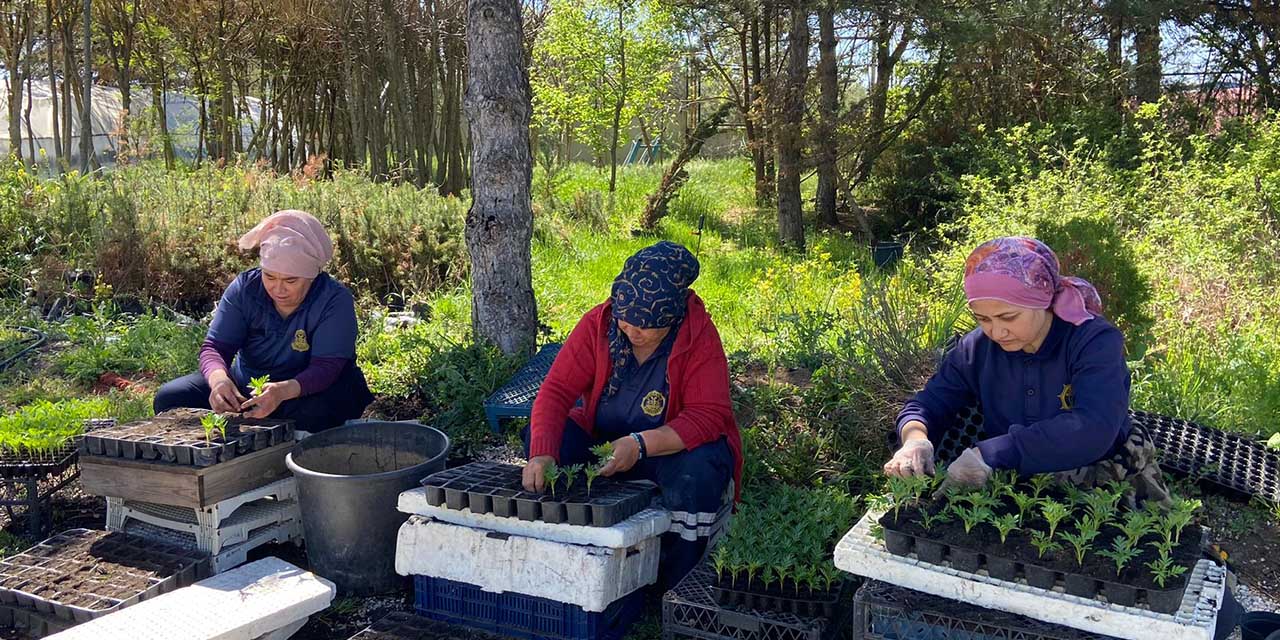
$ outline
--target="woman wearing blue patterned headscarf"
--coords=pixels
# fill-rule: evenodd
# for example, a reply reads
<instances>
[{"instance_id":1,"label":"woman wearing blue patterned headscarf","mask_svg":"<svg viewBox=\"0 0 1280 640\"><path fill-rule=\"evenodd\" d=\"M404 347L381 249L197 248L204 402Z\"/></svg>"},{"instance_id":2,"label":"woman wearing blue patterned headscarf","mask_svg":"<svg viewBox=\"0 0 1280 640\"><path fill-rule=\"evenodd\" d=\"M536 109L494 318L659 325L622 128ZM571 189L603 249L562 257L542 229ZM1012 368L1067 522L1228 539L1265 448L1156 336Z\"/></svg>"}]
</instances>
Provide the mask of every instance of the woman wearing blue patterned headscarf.
<instances>
[{"instance_id":1,"label":"woman wearing blue patterned headscarf","mask_svg":"<svg viewBox=\"0 0 1280 640\"><path fill-rule=\"evenodd\" d=\"M643 479L658 483L665 506L673 512L672 530L664 539L660 583L669 589L699 561L710 536L717 532L729 510L728 488L741 486L741 442L730 404L727 362L718 333L701 299L689 288L699 275L699 262L684 246L663 240L630 256L612 285L610 299L588 312L566 340L536 398L526 439L530 459L523 476L527 490L543 491L543 469L550 463L600 465L602 475L628 480ZM590 447L611 441L614 453L611 459L596 461Z\"/></svg>"}]
</instances>

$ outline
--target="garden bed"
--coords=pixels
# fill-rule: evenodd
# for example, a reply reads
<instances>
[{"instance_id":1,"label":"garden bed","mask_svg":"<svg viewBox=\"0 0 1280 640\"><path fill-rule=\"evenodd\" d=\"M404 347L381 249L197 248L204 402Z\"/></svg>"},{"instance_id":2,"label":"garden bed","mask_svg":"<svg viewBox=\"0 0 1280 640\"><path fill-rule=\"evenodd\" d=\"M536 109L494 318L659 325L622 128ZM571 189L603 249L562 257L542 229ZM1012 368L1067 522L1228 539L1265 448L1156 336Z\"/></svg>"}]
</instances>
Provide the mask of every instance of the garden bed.
<instances>
[{"instance_id":1,"label":"garden bed","mask_svg":"<svg viewBox=\"0 0 1280 640\"><path fill-rule=\"evenodd\" d=\"M174 546L145 541L123 534L83 529L72 529L56 535L20 553L0 561L0 604L27 609L68 621L84 622L137 602L190 584L202 577L207 567L206 554Z\"/></svg>"},{"instance_id":2,"label":"garden bed","mask_svg":"<svg viewBox=\"0 0 1280 640\"><path fill-rule=\"evenodd\" d=\"M294 423L290 420L260 420L235 416L227 416L225 434L216 430L207 432L202 422L212 412L198 409L174 409L149 418L86 434L79 445L81 454L132 460L158 461L188 466L205 467L233 459L237 456L268 448L293 439Z\"/></svg>"},{"instance_id":3,"label":"garden bed","mask_svg":"<svg viewBox=\"0 0 1280 640\"><path fill-rule=\"evenodd\" d=\"M574 482L564 482L558 492L541 494L522 490L521 467L515 465L481 462L476 462L434 474L423 480L429 505L457 510L467 509L476 514L492 514L499 517L514 517L527 521L539 520L554 524L565 523L583 526L610 527L629 518L649 506L655 489L651 483L618 481L607 478L595 478L589 489L585 480L575 478Z\"/></svg>"},{"instance_id":4,"label":"garden bed","mask_svg":"<svg viewBox=\"0 0 1280 640\"><path fill-rule=\"evenodd\" d=\"M1125 606L1143 606L1160 613L1172 613L1180 607L1191 570L1200 556L1200 528L1190 526L1199 501L1180 501L1163 516L1151 510L1121 511L1119 487L1064 493L1042 481L1025 489L997 479L991 491L955 492L939 498L931 498L932 480L902 481L896 479L890 484L898 509L891 509L880 519L887 551L899 556L914 554L920 561L932 564L948 563L954 569L972 574L982 570L995 579L1011 582L1024 580L1031 586L1048 590L1060 585L1068 594L1088 598L1104 595L1109 602Z\"/></svg>"}]
</instances>

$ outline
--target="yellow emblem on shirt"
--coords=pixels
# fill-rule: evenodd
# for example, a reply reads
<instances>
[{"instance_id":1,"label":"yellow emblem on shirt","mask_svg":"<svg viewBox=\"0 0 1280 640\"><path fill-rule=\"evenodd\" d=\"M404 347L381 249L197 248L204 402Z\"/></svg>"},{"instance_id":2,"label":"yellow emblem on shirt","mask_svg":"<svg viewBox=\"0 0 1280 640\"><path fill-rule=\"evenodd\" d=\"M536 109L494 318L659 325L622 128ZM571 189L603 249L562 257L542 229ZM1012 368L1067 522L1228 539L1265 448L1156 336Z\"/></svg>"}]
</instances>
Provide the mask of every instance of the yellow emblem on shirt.
<instances>
[{"instance_id":1,"label":"yellow emblem on shirt","mask_svg":"<svg viewBox=\"0 0 1280 640\"><path fill-rule=\"evenodd\" d=\"M1071 384L1065 384L1061 393L1058 397L1061 403L1061 409L1065 411L1073 410L1073 389Z\"/></svg>"},{"instance_id":2,"label":"yellow emblem on shirt","mask_svg":"<svg viewBox=\"0 0 1280 640\"><path fill-rule=\"evenodd\" d=\"M304 352L309 350L310 346L307 340L305 331L301 329L296 331L291 347L294 351Z\"/></svg>"},{"instance_id":3,"label":"yellow emblem on shirt","mask_svg":"<svg viewBox=\"0 0 1280 640\"><path fill-rule=\"evenodd\" d=\"M647 416L656 417L662 414L666 404L666 400L662 393L656 390L652 390L646 395L641 402L641 409Z\"/></svg>"}]
</instances>

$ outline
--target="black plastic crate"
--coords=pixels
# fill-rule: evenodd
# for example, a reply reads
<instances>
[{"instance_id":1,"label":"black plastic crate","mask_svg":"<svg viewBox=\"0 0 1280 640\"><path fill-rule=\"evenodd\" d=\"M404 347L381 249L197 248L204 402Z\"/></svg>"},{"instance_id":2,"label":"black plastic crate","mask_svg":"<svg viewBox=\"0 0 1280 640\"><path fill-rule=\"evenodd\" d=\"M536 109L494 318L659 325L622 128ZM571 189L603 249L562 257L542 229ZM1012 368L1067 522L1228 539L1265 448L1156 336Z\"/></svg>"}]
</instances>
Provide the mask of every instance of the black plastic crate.
<instances>
[{"instance_id":1,"label":"black plastic crate","mask_svg":"<svg viewBox=\"0 0 1280 640\"><path fill-rule=\"evenodd\" d=\"M825 640L837 629L828 619L803 617L790 613L726 607L716 603L711 587L715 580L715 573L704 565L695 569L663 597L663 618L664 638L696 638L702 640Z\"/></svg>"},{"instance_id":2,"label":"black plastic crate","mask_svg":"<svg viewBox=\"0 0 1280 640\"><path fill-rule=\"evenodd\" d=\"M647 482L626 482L600 477L595 479L590 494L587 494L585 478L579 477L571 489L561 488L557 494L525 492L522 486L522 467L507 464L477 462L429 475L421 484L427 489L426 498L429 504L456 510L467 509L476 514L491 514L501 517L515 517L528 521L540 520L551 523L566 523L585 526L610 527L629 518L650 505L654 494L654 485Z\"/></svg>"},{"instance_id":3,"label":"black plastic crate","mask_svg":"<svg viewBox=\"0 0 1280 640\"><path fill-rule=\"evenodd\" d=\"M512 592L498 593L485 592L479 586L426 576L414 576L415 608L420 615L442 622L527 640L621 640L632 623L638 619L643 609L643 590L636 591L613 603L602 612L586 612L579 606Z\"/></svg>"},{"instance_id":4,"label":"black plastic crate","mask_svg":"<svg viewBox=\"0 0 1280 640\"><path fill-rule=\"evenodd\" d=\"M1177 472L1234 491L1280 504L1280 451L1273 450L1249 438L1185 420L1139 411L1130 411L1132 423L1143 427L1160 451L1160 463L1163 469Z\"/></svg>"},{"instance_id":5,"label":"black plastic crate","mask_svg":"<svg viewBox=\"0 0 1280 640\"><path fill-rule=\"evenodd\" d=\"M26 529L30 536L37 537L46 534L50 523L49 510L51 496L74 480L79 476L78 455L59 471L50 473L39 473L23 476L0 476L0 506L7 510L10 517L14 517L13 507L22 507L27 521Z\"/></svg>"},{"instance_id":6,"label":"black plastic crate","mask_svg":"<svg viewBox=\"0 0 1280 640\"><path fill-rule=\"evenodd\" d=\"M1115 639L996 610L987 609L875 581L867 581L854 596L853 637L865 640L1111 640Z\"/></svg>"},{"instance_id":7,"label":"black plastic crate","mask_svg":"<svg viewBox=\"0 0 1280 640\"><path fill-rule=\"evenodd\" d=\"M464 635L471 640L492 639L498 638L484 632L471 630L460 633L457 627L406 612L393 612L372 624L365 629L352 636L349 640L452 640Z\"/></svg>"}]
</instances>

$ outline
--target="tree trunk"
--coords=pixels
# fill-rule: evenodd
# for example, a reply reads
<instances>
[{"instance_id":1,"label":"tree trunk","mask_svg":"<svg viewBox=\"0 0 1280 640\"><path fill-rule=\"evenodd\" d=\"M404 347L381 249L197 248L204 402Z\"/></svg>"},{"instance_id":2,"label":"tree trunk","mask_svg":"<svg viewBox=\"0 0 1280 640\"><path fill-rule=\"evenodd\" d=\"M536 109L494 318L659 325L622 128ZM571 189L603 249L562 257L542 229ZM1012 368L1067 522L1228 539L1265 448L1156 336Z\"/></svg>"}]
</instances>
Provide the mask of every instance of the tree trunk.
<instances>
[{"instance_id":1,"label":"tree trunk","mask_svg":"<svg viewBox=\"0 0 1280 640\"><path fill-rule=\"evenodd\" d=\"M1122 112L1126 95L1123 53L1123 30L1122 13L1123 9L1119 6L1120 0L1112 0L1108 4L1104 17L1107 34L1107 69L1110 75L1109 82L1111 89L1112 107L1117 115Z\"/></svg>"},{"instance_id":2,"label":"tree trunk","mask_svg":"<svg viewBox=\"0 0 1280 640\"><path fill-rule=\"evenodd\" d=\"M1162 67L1160 55L1161 37L1159 30L1160 24L1158 15L1142 16L1135 30L1136 65L1135 70L1135 94L1140 103L1158 103L1161 93L1161 85Z\"/></svg>"},{"instance_id":3,"label":"tree trunk","mask_svg":"<svg viewBox=\"0 0 1280 640\"><path fill-rule=\"evenodd\" d=\"M21 113L23 76L19 69L20 44L14 41L13 48L6 57L6 65L8 72L8 100L9 154L21 162L23 158L22 149Z\"/></svg>"},{"instance_id":4,"label":"tree trunk","mask_svg":"<svg viewBox=\"0 0 1280 640\"><path fill-rule=\"evenodd\" d=\"M91 38L91 6L92 0L84 0L83 31L84 64L83 75L83 98L81 118L81 172L87 174L92 164L93 158L92 104L92 63Z\"/></svg>"},{"instance_id":5,"label":"tree trunk","mask_svg":"<svg viewBox=\"0 0 1280 640\"><path fill-rule=\"evenodd\" d=\"M532 158L529 151L529 130L531 98L527 69L523 62L523 30L520 4L514 0L468 0L467 27L469 73L465 98L465 108L472 141L472 204L466 219L466 242L470 256L472 283L472 322L476 337L496 344L505 354L530 353L535 342L538 320L531 275L531 248L532 224L531 193Z\"/></svg>"},{"instance_id":6,"label":"tree trunk","mask_svg":"<svg viewBox=\"0 0 1280 640\"><path fill-rule=\"evenodd\" d=\"M624 108L628 90L627 79L626 45L627 33L625 22L625 2L621 2L618 9L619 63L619 83L613 111L610 150L610 176L608 193L612 194L616 193L616 182L618 162L618 148L621 124L621 115Z\"/></svg>"},{"instance_id":7,"label":"tree trunk","mask_svg":"<svg viewBox=\"0 0 1280 640\"><path fill-rule=\"evenodd\" d=\"M819 220L824 224L832 226L838 225L836 206L837 179L836 172L837 142L835 136L838 101L838 82L835 56L837 43L834 26L834 8L832 2L826 2L819 11L820 38L819 45L820 55L817 73L820 85L819 119L814 146L819 157L817 169L818 178L815 202L815 206Z\"/></svg>"},{"instance_id":8,"label":"tree trunk","mask_svg":"<svg viewBox=\"0 0 1280 640\"><path fill-rule=\"evenodd\" d=\"M804 112L804 92L808 69L809 32L807 11L803 7L803 0L791 0L789 42L785 83L780 102L781 110L777 122L778 188L777 186L779 239L782 246L804 251L803 209L800 190L801 172L801 128Z\"/></svg>"},{"instance_id":9,"label":"tree trunk","mask_svg":"<svg viewBox=\"0 0 1280 640\"><path fill-rule=\"evenodd\" d=\"M53 152L50 156L51 167L61 167L63 162L56 162L55 158L61 157L64 163L66 156L62 156L63 150L59 119L59 108L58 89L54 70L55 68L52 8L52 0L46 0L46 23L45 27L46 41L46 50L51 101L50 122L53 140Z\"/></svg>"}]
</instances>

